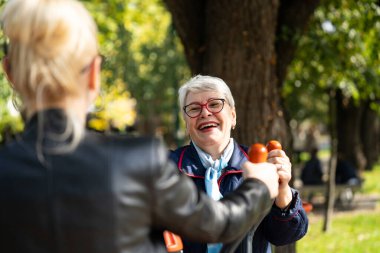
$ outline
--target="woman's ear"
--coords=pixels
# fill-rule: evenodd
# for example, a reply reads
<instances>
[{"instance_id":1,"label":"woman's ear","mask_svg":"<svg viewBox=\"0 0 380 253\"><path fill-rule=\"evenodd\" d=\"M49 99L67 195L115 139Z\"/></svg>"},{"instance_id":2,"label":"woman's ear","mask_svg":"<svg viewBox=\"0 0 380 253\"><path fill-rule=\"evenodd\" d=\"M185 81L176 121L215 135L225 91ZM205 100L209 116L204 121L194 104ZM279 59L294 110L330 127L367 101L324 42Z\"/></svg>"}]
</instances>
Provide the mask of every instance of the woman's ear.
<instances>
[{"instance_id":1,"label":"woman's ear","mask_svg":"<svg viewBox=\"0 0 380 253\"><path fill-rule=\"evenodd\" d=\"M101 57L99 56L97 56L92 63L90 68L88 84L88 89L90 93L90 98L92 102L97 96L100 88L100 79L101 61Z\"/></svg>"},{"instance_id":2,"label":"woman's ear","mask_svg":"<svg viewBox=\"0 0 380 253\"><path fill-rule=\"evenodd\" d=\"M237 120L236 122L237 115L236 117L236 111L234 107L232 110L232 124L231 122L232 129L235 129L236 125Z\"/></svg>"}]
</instances>

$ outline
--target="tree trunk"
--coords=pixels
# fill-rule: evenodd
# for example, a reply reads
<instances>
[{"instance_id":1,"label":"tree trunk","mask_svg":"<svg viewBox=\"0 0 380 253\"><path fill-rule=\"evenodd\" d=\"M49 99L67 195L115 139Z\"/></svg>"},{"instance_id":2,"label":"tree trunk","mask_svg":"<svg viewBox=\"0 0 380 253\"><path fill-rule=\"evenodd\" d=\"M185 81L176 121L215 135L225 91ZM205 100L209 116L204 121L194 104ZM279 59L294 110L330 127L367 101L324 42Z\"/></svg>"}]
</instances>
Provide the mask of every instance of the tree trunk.
<instances>
[{"instance_id":1,"label":"tree trunk","mask_svg":"<svg viewBox=\"0 0 380 253\"><path fill-rule=\"evenodd\" d=\"M237 129L233 133L234 137L240 142L248 145L255 142L265 142L270 139L276 138L284 144L285 149L289 147L290 137L285 120L279 91L285 75L286 65L293 59L293 53L284 53L289 51L294 53L295 47L295 34L290 34L286 39L285 37L276 44L276 34L284 31L284 26L290 27L294 30L304 29L306 22L319 1L315 0L304 1L298 0L283 1L280 9L278 0L243 0L239 1L217 0L163 0L172 14L174 24L183 43L186 56L193 74L201 74L217 76L225 80L230 87L236 101L236 107L238 119ZM276 47L280 52L281 71L277 72L277 64ZM285 24L277 26L278 19ZM280 80L276 76L281 73ZM282 13L278 14L279 9Z\"/></svg>"},{"instance_id":2,"label":"tree trunk","mask_svg":"<svg viewBox=\"0 0 380 253\"><path fill-rule=\"evenodd\" d=\"M361 134L360 127L361 127L363 107L361 106L356 106L351 98L344 97L341 90L338 90L336 95L337 113L337 126L338 148L337 152L339 157L348 161L355 166L357 170L361 171L364 170L366 163L366 159L364 155L361 139L360 132Z\"/></svg>"},{"instance_id":3,"label":"tree trunk","mask_svg":"<svg viewBox=\"0 0 380 253\"><path fill-rule=\"evenodd\" d=\"M361 126L361 138L363 146L363 150L367 161L366 170L371 170L375 163L379 161L380 155L380 116L374 111L370 107L369 101L364 105L364 109L362 117Z\"/></svg>"},{"instance_id":4,"label":"tree trunk","mask_svg":"<svg viewBox=\"0 0 380 253\"><path fill-rule=\"evenodd\" d=\"M247 145L256 142L265 142L269 139L276 138L283 142L287 140L285 123L279 103L279 95L271 65L275 64L275 53L274 49L278 1L259 0L255 1L246 0L242 1L215 0L205 1L174 1L166 0L167 5L173 16L174 24L185 47L186 56L193 74L200 74L217 76L223 79L230 87L235 99L238 123L233 135L240 142Z\"/></svg>"},{"instance_id":5,"label":"tree trunk","mask_svg":"<svg viewBox=\"0 0 380 253\"><path fill-rule=\"evenodd\" d=\"M335 185L336 187L335 181L337 158L337 148L339 144L338 135L339 130L337 128L337 120L336 122L337 114L337 104L335 103L336 93L334 90L331 90L329 96L330 94L329 105L330 134L331 144L331 151L329 167L328 172L329 177L328 178L326 194L325 199L325 209L323 227L323 231L326 232L330 229L335 201Z\"/></svg>"}]
</instances>

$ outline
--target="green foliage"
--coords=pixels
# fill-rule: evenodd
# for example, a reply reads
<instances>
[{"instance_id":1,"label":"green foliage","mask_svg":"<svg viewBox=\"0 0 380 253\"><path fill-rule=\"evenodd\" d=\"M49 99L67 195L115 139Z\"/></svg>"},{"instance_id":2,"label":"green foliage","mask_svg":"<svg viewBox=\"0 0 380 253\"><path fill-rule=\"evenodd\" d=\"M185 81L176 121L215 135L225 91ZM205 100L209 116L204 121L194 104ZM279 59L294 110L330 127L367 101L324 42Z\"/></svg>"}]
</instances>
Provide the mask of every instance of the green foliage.
<instances>
[{"instance_id":1,"label":"green foliage","mask_svg":"<svg viewBox=\"0 0 380 253\"><path fill-rule=\"evenodd\" d=\"M361 99L373 101L373 108L379 108L378 101L380 97L380 44L378 39L380 34L380 9L375 0L365 0L359 1L351 0L335 1L325 1L317 10L305 35L301 38L295 59L290 66L287 81L283 91L284 96L292 99L287 99L287 105L296 120L301 120L307 118L312 118L326 122L328 99L327 90L339 88L347 98L351 98L358 103Z\"/></svg>"},{"instance_id":2,"label":"green foliage","mask_svg":"<svg viewBox=\"0 0 380 253\"><path fill-rule=\"evenodd\" d=\"M145 1L133 0L112 0L108 1L92 0L82 0L94 17L99 29L100 51L104 58L102 69L102 90L103 96L97 101L95 110L90 127L103 131L114 127L115 122L118 122L117 130L122 130L133 124L135 120L151 127L153 131L158 129L164 136L176 133L175 125L178 127L177 86L190 76L190 72L187 66L183 53L183 48L172 27L170 15L160 0L149 0ZM0 92L1 106L10 99L10 89L2 89L6 84L4 80L0 79L0 84L2 88ZM11 124L2 116L0 120L0 127ZM103 101L111 101L112 106L105 105ZM111 107L118 112L118 115L109 111ZM120 125L120 118L129 119L123 121L125 125ZM115 104L121 107L126 106L129 108L115 108ZM136 108L133 104L137 102ZM125 113L129 115L120 115Z\"/></svg>"},{"instance_id":3,"label":"green foliage","mask_svg":"<svg viewBox=\"0 0 380 253\"><path fill-rule=\"evenodd\" d=\"M111 87L104 87L108 91L101 93L96 101L88 122L88 126L92 129L99 131L111 131L109 130L120 132L122 133L127 131L127 128L133 126L135 122L136 118L136 114L135 107L136 103L135 99L131 98L130 93L126 90L123 81L118 83L114 83Z\"/></svg>"},{"instance_id":4,"label":"green foliage","mask_svg":"<svg viewBox=\"0 0 380 253\"><path fill-rule=\"evenodd\" d=\"M94 112L90 115L89 127L101 131L105 131L114 130L124 132L127 127L133 125L136 117L135 106L135 100L127 90L125 74L128 67L127 59L129 58L129 52L126 45L130 40L131 36L130 32L125 29L124 24L124 18L126 14L126 9L127 1L115 0L105 2L97 0L87 0L83 3L90 11L98 25L99 33L100 52L103 56L102 69L102 80L101 95L95 103ZM119 112L119 115L114 114Z\"/></svg>"},{"instance_id":5,"label":"green foliage","mask_svg":"<svg viewBox=\"0 0 380 253\"><path fill-rule=\"evenodd\" d=\"M11 90L4 77L4 75L1 70L0 75L0 85L1 89L0 96L0 143L5 142L7 138L12 138L13 135L18 133L22 131L23 127L23 122L20 115L14 106L12 101Z\"/></svg>"},{"instance_id":6,"label":"green foliage","mask_svg":"<svg viewBox=\"0 0 380 253\"><path fill-rule=\"evenodd\" d=\"M164 136L177 131L173 127L178 124L177 119L178 112L177 103L177 86L191 75L183 54L183 48L172 27L170 15L159 0L140 1L136 0L114 0L106 2L93 0L85 2L94 15L99 27L100 34L101 50L106 59L103 69L103 84L110 87L115 83L124 83L125 88L130 91L132 97L137 100L138 122L142 125L148 125L151 129L141 128L142 132L150 132L159 130Z\"/></svg>"},{"instance_id":7,"label":"green foliage","mask_svg":"<svg viewBox=\"0 0 380 253\"><path fill-rule=\"evenodd\" d=\"M13 92L11 87L2 68L1 67L0 74L0 143L2 143L8 138L19 132L23 130L23 123L20 115L17 111L13 105ZM4 42L4 36L1 30L0 37L0 42L2 46ZM4 57L4 52L1 51L0 55L1 59ZM3 4L3 1L1 1L0 4Z\"/></svg>"}]
</instances>

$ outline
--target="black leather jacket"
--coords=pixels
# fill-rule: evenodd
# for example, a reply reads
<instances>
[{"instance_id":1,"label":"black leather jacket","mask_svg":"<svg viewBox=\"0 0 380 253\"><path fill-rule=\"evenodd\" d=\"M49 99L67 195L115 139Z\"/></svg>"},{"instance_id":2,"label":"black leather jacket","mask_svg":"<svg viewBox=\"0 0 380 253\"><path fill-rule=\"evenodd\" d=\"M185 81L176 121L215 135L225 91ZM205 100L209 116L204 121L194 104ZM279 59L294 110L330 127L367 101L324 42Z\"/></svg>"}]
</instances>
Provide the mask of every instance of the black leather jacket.
<instances>
[{"instance_id":1,"label":"black leather jacket","mask_svg":"<svg viewBox=\"0 0 380 253\"><path fill-rule=\"evenodd\" d=\"M168 161L166 149L158 139L146 138L132 138L120 136L109 136L93 133L86 133L85 137L72 153L60 154L43 153L42 159L37 157L37 117L35 116L27 124L23 135L16 141L0 149L0 244L1 252L82 253L97 253L128 252L139 253L166 252L161 230L167 229L193 240L204 242L228 242L241 236L267 214L272 204L268 190L262 182L251 179L245 181L237 191L219 202L215 202L196 190L193 182L185 176L179 175L174 164ZM44 112L43 147L53 147L62 143L52 133L62 132L65 119L64 114L58 110L50 110Z\"/></svg>"}]
</instances>

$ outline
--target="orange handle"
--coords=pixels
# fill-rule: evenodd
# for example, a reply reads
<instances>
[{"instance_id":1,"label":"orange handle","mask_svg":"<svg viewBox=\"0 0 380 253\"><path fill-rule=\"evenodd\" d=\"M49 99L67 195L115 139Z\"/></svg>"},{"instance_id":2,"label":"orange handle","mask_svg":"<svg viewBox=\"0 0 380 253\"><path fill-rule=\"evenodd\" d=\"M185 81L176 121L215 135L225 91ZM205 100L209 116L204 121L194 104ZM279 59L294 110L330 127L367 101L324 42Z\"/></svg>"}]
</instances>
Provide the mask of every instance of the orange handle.
<instances>
[{"instance_id":1,"label":"orange handle","mask_svg":"<svg viewBox=\"0 0 380 253\"><path fill-rule=\"evenodd\" d=\"M268 151L269 152L275 149L279 149L282 150L282 146L281 145L278 141L274 140L270 140L267 144L266 147ZM313 205L311 203L305 202L303 200L302 205L306 213L310 213L313 209Z\"/></svg>"},{"instance_id":2,"label":"orange handle","mask_svg":"<svg viewBox=\"0 0 380 253\"><path fill-rule=\"evenodd\" d=\"M178 252L182 250L183 248L183 244L181 239L180 236L177 235L169 231L165 230L163 233L164 239L166 246L168 252Z\"/></svg>"},{"instance_id":3,"label":"orange handle","mask_svg":"<svg viewBox=\"0 0 380 253\"><path fill-rule=\"evenodd\" d=\"M282 146L281 143L275 140L271 140L267 143L266 147L268 151L269 152L273 150L278 149L282 150Z\"/></svg>"},{"instance_id":4,"label":"orange handle","mask_svg":"<svg viewBox=\"0 0 380 253\"><path fill-rule=\"evenodd\" d=\"M253 163L261 163L266 162L268 154L268 152L266 148L263 144L259 143L255 143L250 146L248 153L249 161Z\"/></svg>"},{"instance_id":5,"label":"orange handle","mask_svg":"<svg viewBox=\"0 0 380 253\"><path fill-rule=\"evenodd\" d=\"M278 141L274 140L270 140L265 147L262 143L256 143L252 145L251 146L248 152L249 160L253 163L259 163L266 162L267 160L268 152L269 152L275 149L282 149L282 146Z\"/></svg>"},{"instance_id":6,"label":"orange handle","mask_svg":"<svg viewBox=\"0 0 380 253\"><path fill-rule=\"evenodd\" d=\"M306 213L310 213L313 209L313 205L311 203L307 202L302 201L304 202L302 202L302 207L303 207Z\"/></svg>"}]
</instances>

